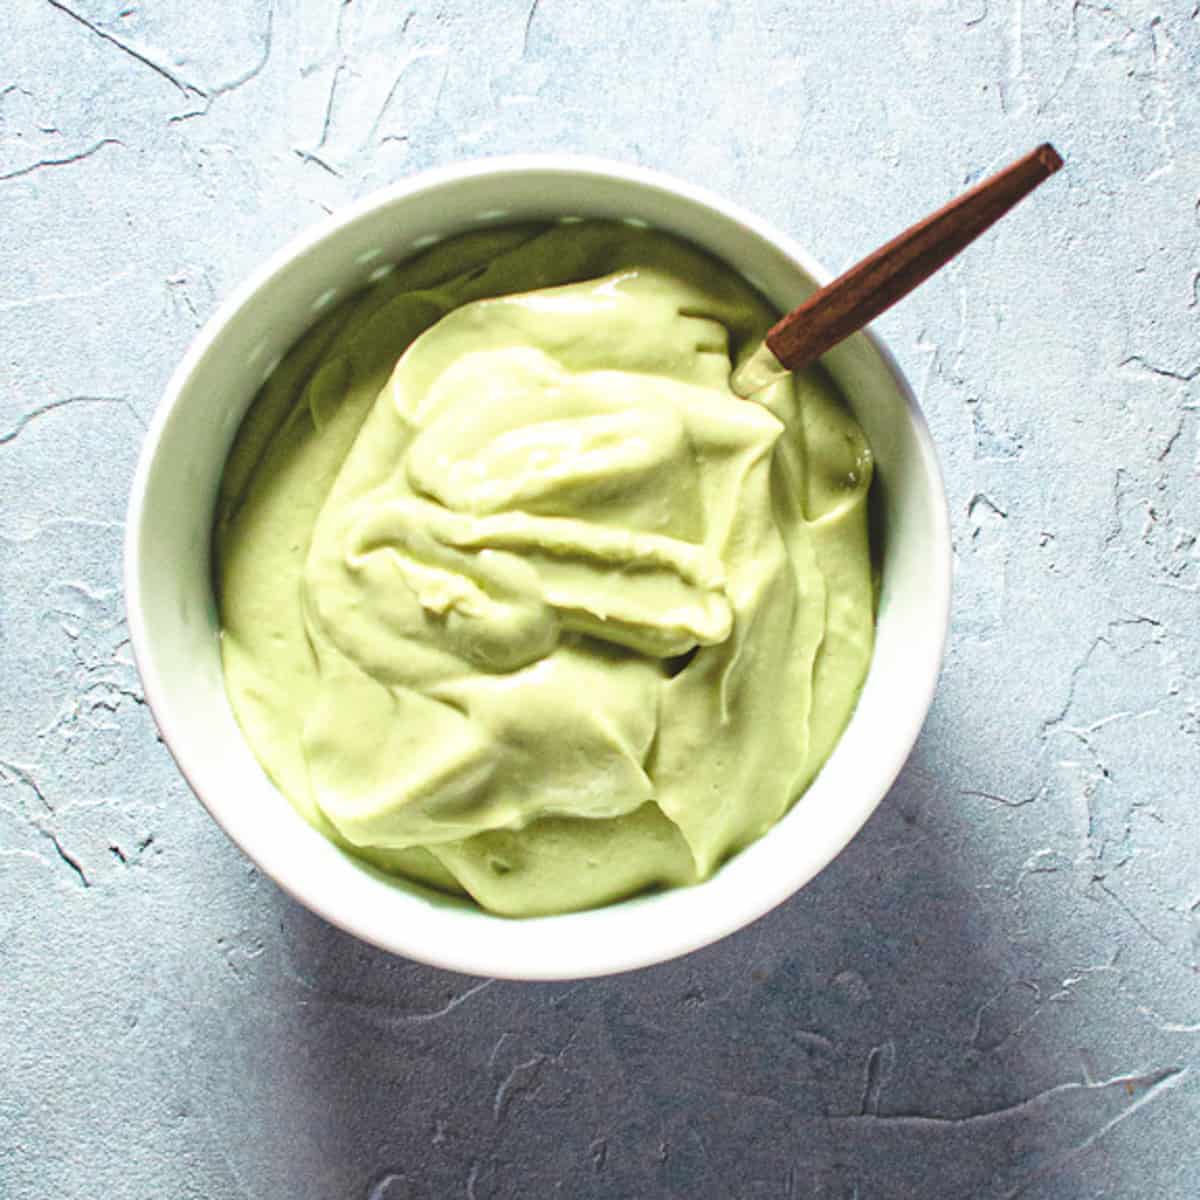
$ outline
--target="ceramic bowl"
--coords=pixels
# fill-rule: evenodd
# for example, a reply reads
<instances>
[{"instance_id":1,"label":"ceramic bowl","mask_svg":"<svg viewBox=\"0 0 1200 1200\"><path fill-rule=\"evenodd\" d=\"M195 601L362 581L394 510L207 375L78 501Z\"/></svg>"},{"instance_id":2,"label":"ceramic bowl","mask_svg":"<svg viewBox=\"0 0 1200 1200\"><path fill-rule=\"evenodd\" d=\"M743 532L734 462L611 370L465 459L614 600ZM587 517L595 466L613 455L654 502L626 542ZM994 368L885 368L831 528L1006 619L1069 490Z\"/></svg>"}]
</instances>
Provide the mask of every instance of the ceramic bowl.
<instances>
[{"instance_id":1,"label":"ceramic bowl","mask_svg":"<svg viewBox=\"0 0 1200 1200\"><path fill-rule=\"evenodd\" d=\"M948 626L951 550L943 484L925 420L893 356L871 332L856 335L825 357L874 448L882 573L876 648L859 703L842 738L807 793L767 835L728 861L709 881L575 914L513 920L384 876L328 842L301 818L267 778L239 731L224 690L210 564L210 530L221 471L239 424L260 387L291 344L331 305L435 241L482 225L567 216L633 219L682 236L736 267L782 311L793 307L829 276L799 245L737 205L689 184L637 167L562 155L480 160L420 174L371 195L293 240L229 297L202 330L171 379L146 438L133 486L127 521L125 579L129 627L145 695L165 742L198 798L237 845L291 896L348 932L391 952L465 973L532 980L595 976L658 963L708 944L748 924L795 893L844 848L885 795L912 748L932 698Z\"/></svg>"}]
</instances>

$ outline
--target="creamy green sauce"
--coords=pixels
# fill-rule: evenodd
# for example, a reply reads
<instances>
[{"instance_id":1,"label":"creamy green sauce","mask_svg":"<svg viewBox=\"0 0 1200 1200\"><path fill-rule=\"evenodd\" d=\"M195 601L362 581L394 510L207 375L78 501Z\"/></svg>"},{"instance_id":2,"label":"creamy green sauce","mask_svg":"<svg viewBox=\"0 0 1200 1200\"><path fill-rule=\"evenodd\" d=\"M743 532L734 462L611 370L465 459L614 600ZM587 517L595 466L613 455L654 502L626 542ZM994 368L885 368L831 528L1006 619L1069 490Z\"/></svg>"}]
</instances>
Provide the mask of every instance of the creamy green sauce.
<instances>
[{"instance_id":1,"label":"creamy green sauce","mask_svg":"<svg viewBox=\"0 0 1200 1200\"><path fill-rule=\"evenodd\" d=\"M677 239L616 223L592 222L474 232L435 247L336 309L295 345L246 416L225 471L213 539L226 685L239 724L271 778L310 822L341 846L387 871L471 897L486 909L511 916L558 912L603 904L647 888L695 883L774 824L808 785L849 719L870 659L874 624L866 503L873 461L863 435L827 376L815 371L768 386L747 401L730 392L730 372L772 324L774 313L736 273Z\"/></svg>"}]
</instances>

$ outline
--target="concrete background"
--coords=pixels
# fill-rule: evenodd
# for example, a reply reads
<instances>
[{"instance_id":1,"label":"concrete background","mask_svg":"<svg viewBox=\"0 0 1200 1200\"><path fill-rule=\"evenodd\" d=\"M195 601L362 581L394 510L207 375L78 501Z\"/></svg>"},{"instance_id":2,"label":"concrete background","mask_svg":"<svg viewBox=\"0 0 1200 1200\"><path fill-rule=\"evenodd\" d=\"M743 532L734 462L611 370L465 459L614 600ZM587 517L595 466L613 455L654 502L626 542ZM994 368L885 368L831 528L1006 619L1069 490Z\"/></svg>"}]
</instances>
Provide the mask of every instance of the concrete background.
<instances>
[{"instance_id":1,"label":"concrete background","mask_svg":"<svg viewBox=\"0 0 1200 1200\"><path fill-rule=\"evenodd\" d=\"M1200 813L1200 547L1200 10L1192 0L820 0L816 3L298 0L7 0L0 82L0 1196L332 1200L444 1197L1124 1198L1192 1199L1200 1185ZM742 199L839 269L973 180L1048 137L1068 168L956 265L879 323L918 390L944 457L957 547L955 627L935 709L903 777L851 848L799 897L736 938L663 968L584 985L529 986L464 979L385 957L324 926L259 877L192 799L155 736L123 630L119 569L122 514L140 440L169 372L216 303L270 251L331 208L414 169L479 154L541 149L585 150L661 167Z\"/></svg>"}]
</instances>

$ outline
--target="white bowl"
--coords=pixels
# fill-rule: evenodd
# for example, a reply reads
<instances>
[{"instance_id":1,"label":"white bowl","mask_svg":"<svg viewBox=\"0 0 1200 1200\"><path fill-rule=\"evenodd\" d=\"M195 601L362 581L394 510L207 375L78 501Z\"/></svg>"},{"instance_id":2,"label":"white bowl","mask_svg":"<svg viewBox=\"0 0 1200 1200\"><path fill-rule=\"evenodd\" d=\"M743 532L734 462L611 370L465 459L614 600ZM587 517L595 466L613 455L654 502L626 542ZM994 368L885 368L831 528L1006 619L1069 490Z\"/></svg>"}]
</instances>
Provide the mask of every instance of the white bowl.
<instances>
[{"instance_id":1,"label":"white bowl","mask_svg":"<svg viewBox=\"0 0 1200 1200\"><path fill-rule=\"evenodd\" d=\"M264 379L316 315L396 262L440 238L485 224L564 216L633 218L690 239L736 267L783 311L796 305L829 275L791 240L737 206L692 186L644 169L590 159L553 155L484 160L422 173L365 199L292 241L226 300L198 336L171 379L146 439L134 481L127 521L125 587L132 643L150 707L165 741L195 793L234 842L289 894L336 925L384 949L441 967L481 975L534 980L595 976L654 964L711 943L763 915L814 877L853 837L886 793L912 748L932 698L948 625L951 551L944 489L927 426L905 379L884 344L870 334L856 335L825 358L875 450L882 523L882 582L875 653L858 706L841 740L807 793L767 835L728 861L709 881L574 914L513 921L382 875L334 846L307 824L269 781L240 733L224 691L210 563L210 530L221 471L238 426Z\"/></svg>"}]
</instances>

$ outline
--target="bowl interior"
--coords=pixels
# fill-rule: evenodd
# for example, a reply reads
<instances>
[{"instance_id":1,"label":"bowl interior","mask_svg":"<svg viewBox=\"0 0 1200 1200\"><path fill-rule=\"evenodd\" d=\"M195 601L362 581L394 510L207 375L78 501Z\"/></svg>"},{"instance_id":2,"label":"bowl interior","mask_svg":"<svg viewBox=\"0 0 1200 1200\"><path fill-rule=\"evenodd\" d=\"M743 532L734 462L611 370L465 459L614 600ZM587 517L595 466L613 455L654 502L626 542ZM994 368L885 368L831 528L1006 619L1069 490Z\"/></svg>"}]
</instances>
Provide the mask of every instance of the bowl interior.
<instances>
[{"instance_id":1,"label":"bowl interior","mask_svg":"<svg viewBox=\"0 0 1200 1200\"><path fill-rule=\"evenodd\" d=\"M288 246L225 303L194 344L173 378L147 439L134 485L127 532L126 590L132 641L150 705L166 742L192 787L227 833L282 887L326 918L381 947L440 966L476 974L532 979L593 976L661 961L717 939L764 913L810 879L850 840L886 792L916 739L940 665L948 613L949 539L941 480L925 424L895 363L874 339L858 334L826 358L876 453L882 584L875 655L857 709L840 743L805 796L769 834L739 854L703 885L653 894L585 913L512 921L381 875L334 847L305 823L267 779L240 733L224 692L210 573L209 532L222 467L239 424L258 389L290 345L321 312L404 258L441 238L484 224L567 216L637 219L687 238L734 265L782 310L798 304L825 276L795 245L742 211L693 188L644 171L583 160L498 160L426 174L370 198Z\"/></svg>"}]
</instances>

